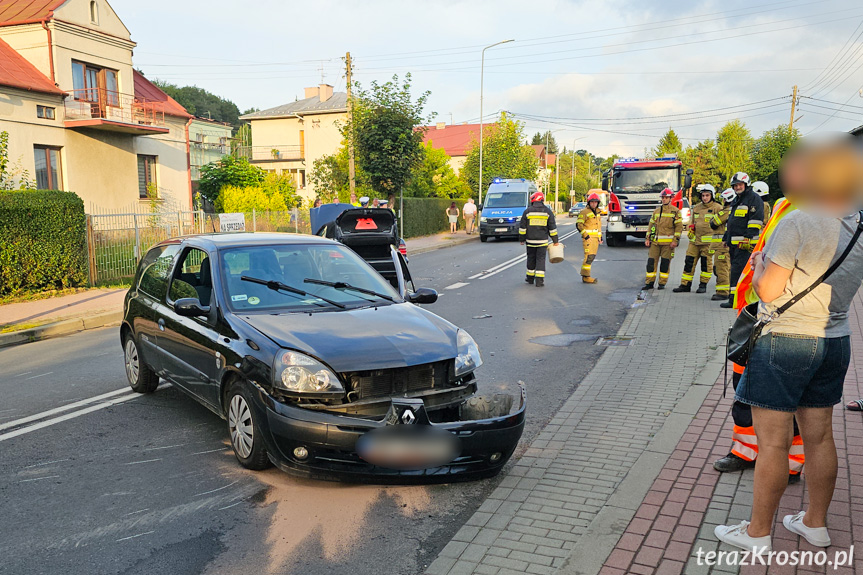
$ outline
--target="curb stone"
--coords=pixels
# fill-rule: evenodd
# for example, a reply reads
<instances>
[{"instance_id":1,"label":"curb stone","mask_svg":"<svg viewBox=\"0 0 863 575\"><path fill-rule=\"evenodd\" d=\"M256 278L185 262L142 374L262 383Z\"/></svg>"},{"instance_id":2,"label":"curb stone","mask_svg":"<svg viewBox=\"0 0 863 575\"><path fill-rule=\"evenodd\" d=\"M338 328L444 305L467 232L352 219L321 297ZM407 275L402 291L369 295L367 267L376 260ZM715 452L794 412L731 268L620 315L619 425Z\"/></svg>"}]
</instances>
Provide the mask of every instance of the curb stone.
<instances>
[{"instance_id":1,"label":"curb stone","mask_svg":"<svg viewBox=\"0 0 863 575\"><path fill-rule=\"evenodd\" d=\"M68 319L51 323L28 329L0 334L0 348L8 347L61 336L92 329L121 324L123 314L121 310L92 315L85 317Z\"/></svg>"},{"instance_id":2,"label":"curb stone","mask_svg":"<svg viewBox=\"0 0 863 575\"><path fill-rule=\"evenodd\" d=\"M461 237L446 241L439 244L413 250L408 250L408 257L442 249L470 242L475 240L476 236L472 235L467 237Z\"/></svg>"}]
</instances>

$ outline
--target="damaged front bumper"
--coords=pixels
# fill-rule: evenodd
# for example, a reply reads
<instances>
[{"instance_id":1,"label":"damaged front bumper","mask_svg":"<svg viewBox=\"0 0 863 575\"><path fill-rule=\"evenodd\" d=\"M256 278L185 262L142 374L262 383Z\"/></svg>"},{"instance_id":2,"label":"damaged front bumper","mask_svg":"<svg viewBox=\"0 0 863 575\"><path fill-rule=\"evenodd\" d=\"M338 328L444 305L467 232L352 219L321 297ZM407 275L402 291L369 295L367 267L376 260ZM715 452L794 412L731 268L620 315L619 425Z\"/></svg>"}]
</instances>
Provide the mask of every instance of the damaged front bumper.
<instances>
[{"instance_id":1,"label":"damaged front bumper","mask_svg":"<svg viewBox=\"0 0 863 575\"><path fill-rule=\"evenodd\" d=\"M435 423L430 422L422 399L392 398L390 410L382 420L373 420L304 409L277 401L259 386L252 407L258 412L259 420L268 422L262 431L271 461L283 471L296 475L325 479L367 482L424 483L479 479L496 475L510 458L515 450L524 428L526 399L524 386L519 382L520 394L517 408L505 415L470 420ZM455 445L454 458L429 465L417 464L416 460L404 465L385 466L368 462L376 459L365 452L366 460L358 454L358 442L364 437L378 437L386 432L409 441L416 437L448 437L450 445Z\"/></svg>"}]
</instances>

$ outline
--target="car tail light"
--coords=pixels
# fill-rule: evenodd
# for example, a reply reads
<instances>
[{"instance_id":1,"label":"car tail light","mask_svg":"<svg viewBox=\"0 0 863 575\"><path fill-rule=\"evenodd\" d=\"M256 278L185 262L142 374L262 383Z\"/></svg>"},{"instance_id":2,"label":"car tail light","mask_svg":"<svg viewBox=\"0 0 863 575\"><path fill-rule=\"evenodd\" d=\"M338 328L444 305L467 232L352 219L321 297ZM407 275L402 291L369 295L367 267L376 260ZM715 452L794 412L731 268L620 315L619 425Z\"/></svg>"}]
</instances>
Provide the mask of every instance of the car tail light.
<instances>
[{"instance_id":1,"label":"car tail light","mask_svg":"<svg viewBox=\"0 0 863 575\"><path fill-rule=\"evenodd\" d=\"M611 192L608 207L608 212L621 212L622 210L620 202L617 196Z\"/></svg>"},{"instance_id":2,"label":"car tail light","mask_svg":"<svg viewBox=\"0 0 863 575\"><path fill-rule=\"evenodd\" d=\"M399 245L399 251L402 255L406 256L407 254L406 244L403 242L402 241Z\"/></svg>"}]
</instances>

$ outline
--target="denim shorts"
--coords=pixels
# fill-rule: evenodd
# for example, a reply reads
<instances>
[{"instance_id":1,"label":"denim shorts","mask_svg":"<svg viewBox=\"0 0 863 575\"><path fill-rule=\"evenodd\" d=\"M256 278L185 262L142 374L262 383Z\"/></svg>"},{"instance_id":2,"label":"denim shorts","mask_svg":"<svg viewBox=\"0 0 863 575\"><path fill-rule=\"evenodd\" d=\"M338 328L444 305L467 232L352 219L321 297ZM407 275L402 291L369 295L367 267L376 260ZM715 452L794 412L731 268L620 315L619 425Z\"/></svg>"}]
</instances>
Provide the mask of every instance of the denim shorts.
<instances>
[{"instance_id":1,"label":"denim shorts","mask_svg":"<svg viewBox=\"0 0 863 575\"><path fill-rule=\"evenodd\" d=\"M814 408L831 407L841 402L845 377L850 363L850 337L823 338L805 335L770 333L757 340L747 366L737 387L735 400L745 404L778 411L793 412L799 407Z\"/></svg>"}]
</instances>

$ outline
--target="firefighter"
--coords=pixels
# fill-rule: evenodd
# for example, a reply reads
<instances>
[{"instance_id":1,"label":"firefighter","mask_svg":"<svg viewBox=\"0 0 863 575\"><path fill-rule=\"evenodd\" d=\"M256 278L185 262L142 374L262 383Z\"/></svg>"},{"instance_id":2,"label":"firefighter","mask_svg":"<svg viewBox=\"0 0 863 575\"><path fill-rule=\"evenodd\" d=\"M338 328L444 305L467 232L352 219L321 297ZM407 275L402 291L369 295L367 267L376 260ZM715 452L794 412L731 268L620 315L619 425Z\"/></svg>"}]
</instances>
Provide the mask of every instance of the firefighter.
<instances>
[{"instance_id":1,"label":"firefighter","mask_svg":"<svg viewBox=\"0 0 863 575\"><path fill-rule=\"evenodd\" d=\"M646 282L642 290L648 290L653 289L657 274L657 266L659 271L659 284L658 289L664 289L669 277L669 270L671 261L674 256L674 251L679 244L683 228L681 211L670 203L674 194L671 189L665 188L660 195L662 204L654 212L650 220L648 235L645 244L649 249L647 265Z\"/></svg>"},{"instance_id":2,"label":"firefighter","mask_svg":"<svg viewBox=\"0 0 863 575\"><path fill-rule=\"evenodd\" d=\"M717 196L717 201L722 200L723 206L719 212L715 214L710 224L713 231L713 241L710 255L713 261L713 268L716 279L716 291L711 298L712 301L728 301L730 286L730 270L729 247L723 246L722 242L730 212L730 205L737 196L733 189L729 188Z\"/></svg>"},{"instance_id":3,"label":"firefighter","mask_svg":"<svg viewBox=\"0 0 863 575\"><path fill-rule=\"evenodd\" d=\"M755 192L764 202L764 220L765 224L770 220L771 214L771 206L769 202L769 187L767 183L762 181L757 181L752 184L752 188ZM762 235L760 234L751 240L751 244L754 246Z\"/></svg>"},{"instance_id":4,"label":"firefighter","mask_svg":"<svg viewBox=\"0 0 863 575\"><path fill-rule=\"evenodd\" d=\"M584 259L581 269L581 274L583 283L597 283L597 280L591 276L591 267L598 251L598 246L602 244L601 219L601 213L599 210L600 199L598 193L591 193L587 198L587 206L577 215L576 226L583 239Z\"/></svg>"},{"instance_id":5,"label":"firefighter","mask_svg":"<svg viewBox=\"0 0 863 575\"><path fill-rule=\"evenodd\" d=\"M689 227L689 235L690 240L685 259L684 269L679 287L673 289L674 293L690 292L696 266L699 261L701 269L699 286L695 293L706 293L707 285L713 274L713 259L711 253L713 246L714 235L711 223L716 214L720 212L722 208L714 199L716 191L712 185L708 184L698 185L701 202L692 209L692 222Z\"/></svg>"},{"instance_id":6,"label":"firefighter","mask_svg":"<svg viewBox=\"0 0 863 575\"><path fill-rule=\"evenodd\" d=\"M530 198L531 204L524 212L520 222L519 234L521 245L527 244L527 271L525 281L538 287L544 287L546 259L547 251L550 239L557 246L559 242L554 214L544 203L544 193L536 192Z\"/></svg>"},{"instance_id":7,"label":"firefighter","mask_svg":"<svg viewBox=\"0 0 863 575\"><path fill-rule=\"evenodd\" d=\"M723 239L723 245L729 247L730 267L730 291L728 300L720 305L724 308L733 308L737 282L748 262L753 246L752 240L760 235L764 221L764 202L751 187L749 176L743 172L737 172L732 176L731 185L737 196L730 206L730 213Z\"/></svg>"}]
</instances>

